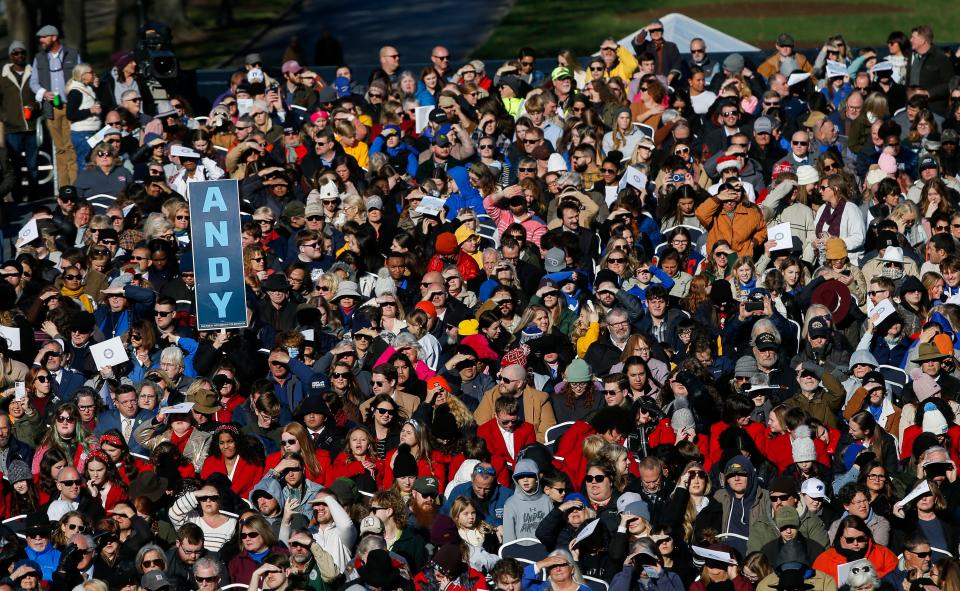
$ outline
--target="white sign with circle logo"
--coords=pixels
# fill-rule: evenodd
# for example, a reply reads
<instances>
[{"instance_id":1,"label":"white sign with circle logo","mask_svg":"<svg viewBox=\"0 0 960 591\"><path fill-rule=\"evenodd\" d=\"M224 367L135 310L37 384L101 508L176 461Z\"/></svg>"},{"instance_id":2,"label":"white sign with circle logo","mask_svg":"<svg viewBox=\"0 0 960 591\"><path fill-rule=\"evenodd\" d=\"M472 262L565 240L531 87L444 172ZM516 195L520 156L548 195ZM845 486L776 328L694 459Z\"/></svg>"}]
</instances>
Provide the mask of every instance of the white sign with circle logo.
<instances>
[{"instance_id":1,"label":"white sign with circle logo","mask_svg":"<svg viewBox=\"0 0 960 591\"><path fill-rule=\"evenodd\" d=\"M98 370L108 366L115 367L129 359L122 342L118 336L99 343L91 344L90 350Z\"/></svg>"},{"instance_id":2,"label":"white sign with circle logo","mask_svg":"<svg viewBox=\"0 0 960 591\"><path fill-rule=\"evenodd\" d=\"M0 326L0 336L6 341L7 347L10 351L20 351L21 345L19 328L15 327Z\"/></svg>"}]
</instances>

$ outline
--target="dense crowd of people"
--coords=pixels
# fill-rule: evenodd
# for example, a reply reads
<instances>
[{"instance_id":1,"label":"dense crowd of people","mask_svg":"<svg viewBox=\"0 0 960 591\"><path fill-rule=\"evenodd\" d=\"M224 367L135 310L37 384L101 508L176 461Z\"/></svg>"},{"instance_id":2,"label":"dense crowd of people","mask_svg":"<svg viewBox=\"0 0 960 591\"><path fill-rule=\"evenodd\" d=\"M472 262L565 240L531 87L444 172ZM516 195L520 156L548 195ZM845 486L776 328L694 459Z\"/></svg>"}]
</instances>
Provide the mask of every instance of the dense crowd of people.
<instances>
[{"instance_id":1,"label":"dense crowd of people","mask_svg":"<svg viewBox=\"0 0 960 591\"><path fill-rule=\"evenodd\" d=\"M181 95L157 101L132 52L114 54L110 70L99 74L48 25L38 30L36 55L14 40L0 82L6 145L4 188L29 201L36 193L36 125L52 137L60 186L53 207L35 204L14 256L0 265L0 590L212 591L234 583L251 591L607 591L959 591L960 333L960 83L958 55L938 48L929 25L890 34L884 50L850 48L841 35L830 37L813 61L801 55L786 32L760 65L735 53L717 61L701 38L682 53L655 20L625 46L606 38L584 68L570 51L548 60L529 47L489 71L481 60L452 65L448 49L437 45L420 72L405 70L395 47L379 49L380 68L362 81L344 64L329 81L291 59L274 65L251 53L204 116ZM243 262L248 328L198 331L188 189L191 182L236 179L241 196ZM128 360L108 366L90 348L118 336Z\"/></svg>"}]
</instances>

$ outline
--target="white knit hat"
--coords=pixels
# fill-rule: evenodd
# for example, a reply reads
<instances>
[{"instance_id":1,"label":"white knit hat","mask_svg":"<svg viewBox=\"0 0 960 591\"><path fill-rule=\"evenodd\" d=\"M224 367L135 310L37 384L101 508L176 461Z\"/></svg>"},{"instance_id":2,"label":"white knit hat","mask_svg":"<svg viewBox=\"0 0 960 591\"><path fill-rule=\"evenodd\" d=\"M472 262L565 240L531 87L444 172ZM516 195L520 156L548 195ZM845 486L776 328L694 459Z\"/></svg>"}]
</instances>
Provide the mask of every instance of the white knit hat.
<instances>
[{"instance_id":1,"label":"white knit hat","mask_svg":"<svg viewBox=\"0 0 960 591\"><path fill-rule=\"evenodd\" d=\"M809 461L816 461L817 455L814 443L812 439L808 437L803 437L792 441L792 453L793 461L797 463Z\"/></svg>"},{"instance_id":2,"label":"white knit hat","mask_svg":"<svg viewBox=\"0 0 960 591\"><path fill-rule=\"evenodd\" d=\"M948 424L944 416L933 403L928 403L924 405L924 413L922 421L922 428L923 432L931 433L935 435L940 435L946 433L948 429Z\"/></svg>"},{"instance_id":3,"label":"white knit hat","mask_svg":"<svg viewBox=\"0 0 960 591\"><path fill-rule=\"evenodd\" d=\"M677 408L673 413L670 420L671 425L674 431L678 432L684 429L695 427L695 418L693 412L688 408Z\"/></svg>"},{"instance_id":4,"label":"white knit hat","mask_svg":"<svg viewBox=\"0 0 960 591\"><path fill-rule=\"evenodd\" d=\"M797 168L796 172L798 179L798 186L805 186L819 182L820 179L818 171L813 167L808 165L802 165Z\"/></svg>"}]
</instances>

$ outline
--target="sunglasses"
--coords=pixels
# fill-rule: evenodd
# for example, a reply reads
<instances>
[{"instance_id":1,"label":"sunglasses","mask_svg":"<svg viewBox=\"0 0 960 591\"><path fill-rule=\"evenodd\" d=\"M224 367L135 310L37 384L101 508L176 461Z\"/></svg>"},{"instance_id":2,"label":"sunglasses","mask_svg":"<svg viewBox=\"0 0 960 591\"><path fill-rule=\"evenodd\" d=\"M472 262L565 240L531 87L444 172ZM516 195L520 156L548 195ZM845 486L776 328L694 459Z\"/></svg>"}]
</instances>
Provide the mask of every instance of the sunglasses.
<instances>
[{"instance_id":1,"label":"sunglasses","mask_svg":"<svg viewBox=\"0 0 960 591\"><path fill-rule=\"evenodd\" d=\"M143 567L148 568L153 567L157 567L164 568L165 566L163 559L155 559L151 560L145 560L141 563Z\"/></svg>"},{"instance_id":2,"label":"sunglasses","mask_svg":"<svg viewBox=\"0 0 960 591\"><path fill-rule=\"evenodd\" d=\"M260 537L259 533L255 531L253 531L249 532L241 533L240 536L241 539L254 539Z\"/></svg>"},{"instance_id":3,"label":"sunglasses","mask_svg":"<svg viewBox=\"0 0 960 591\"><path fill-rule=\"evenodd\" d=\"M60 484L67 487L78 486L82 485L82 480L78 479L68 480L60 481ZM70 526L71 530L76 528L71 524Z\"/></svg>"},{"instance_id":4,"label":"sunglasses","mask_svg":"<svg viewBox=\"0 0 960 591\"><path fill-rule=\"evenodd\" d=\"M792 141L792 145L801 146L808 146L809 144L809 142L805 141Z\"/></svg>"},{"instance_id":5,"label":"sunglasses","mask_svg":"<svg viewBox=\"0 0 960 591\"><path fill-rule=\"evenodd\" d=\"M76 422L76 419L72 417L68 416L58 416L56 420L57 420L58 423L63 423L61 424Z\"/></svg>"},{"instance_id":6,"label":"sunglasses","mask_svg":"<svg viewBox=\"0 0 960 591\"><path fill-rule=\"evenodd\" d=\"M858 543L866 543L868 540L867 536L862 535L860 536L855 536L851 537L845 536L843 538L844 541L849 544Z\"/></svg>"},{"instance_id":7,"label":"sunglasses","mask_svg":"<svg viewBox=\"0 0 960 591\"><path fill-rule=\"evenodd\" d=\"M196 496L197 501L202 503L203 502L219 502L220 496L218 495L208 495L204 496Z\"/></svg>"},{"instance_id":8,"label":"sunglasses","mask_svg":"<svg viewBox=\"0 0 960 591\"><path fill-rule=\"evenodd\" d=\"M583 480L587 483L603 483L607 477L603 473L599 475L586 475Z\"/></svg>"},{"instance_id":9,"label":"sunglasses","mask_svg":"<svg viewBox=\"0 0 960 591\"><path fill-rule=\"evenodd\" d=\"M80 280L82 276L78 275L71 274L69 275L64 275L63 278L66 281L73 281Z\"/></svg>"},{"instance_id":10,"label":"sunglasses","mask_svg":"<svg viewBox=\"0 0 960 591\"><path fill-rule=\"evenodd\" d=\"M770 495L770 498L771 502L783 502L789 499L791 497L788 495Z\"/></svg>"},{"instance_id":11,"label":"sunglasses","mask_svg":"<svg viewBox=\"0 0 960 591\"><path fill-rule=\"evenodd\" d=\"M220 576L205 577L195 576L196 583L215 583L219 580ZM291 545L295 545L295 543L291 543Z\"/></svg>"},{"instance_id":12,"label":"sunglasses","mask_svg":"<svg viewBox=\"0 0 960 591\"><path fill-rule=\"evenodd\" d=\"M298 542L293 541L288 544L293 548L296 548L304 550L309 550L310 548L310 544L306 544L299 542Z\"/></svg>"},{"instance_id":13,"label":"sunglasses","mask_svg":"<svg viewBox=\"0 0 960 591\"><path fill-rule=\"evenodd\" d=\"M916 552L908 550L910 552L919 558L923 559L928 558L932 555L932 551L920 552Z\"/></svg>"},{"instance_id":14,"label":"sunglasses","mask_svg":"<svg viewBox=\"0 0 960 591\"><path fill-rule=\"evenodd\" d=\"M86 530L86 526L83 524L78 525L73 523L68 523L66 528L70 531L79 531L79 533L84 533Z\"/></svg>"},{"instance_id":15,"label":"sunglasses","mask_svg":"<svg viewBox=\"0 0 960 591\"><path fill-rule=\"evenodd\" d=\"M385 415L392 415L396 414L396 410L387 408L381 408L379 407L374 410L378 413L376 414ZM377 385L383 385L383 383L381 383Z\"/></svg>"},{"instance_id":16,"label":"sunglasses","mask_svg":"<svg viewBox=\"0 0 960 591\"><path fill-rule=\"evenodd\" d=\"M45 375L39 375L37 376L36 377L36 381L41 382L39 383L44 383L48 382L48 377Z\"/></svg>"},{"instance_id":17,"label":"sunglasses","mask_svg":"<svg viewBox=\"0 0 960 591\"><path fill-rule=\"evenodd\" d=\"M346 379L350 377L351 376L351 372L334 372L331 376L335 379Z\"/></svg>"}]
</instances>

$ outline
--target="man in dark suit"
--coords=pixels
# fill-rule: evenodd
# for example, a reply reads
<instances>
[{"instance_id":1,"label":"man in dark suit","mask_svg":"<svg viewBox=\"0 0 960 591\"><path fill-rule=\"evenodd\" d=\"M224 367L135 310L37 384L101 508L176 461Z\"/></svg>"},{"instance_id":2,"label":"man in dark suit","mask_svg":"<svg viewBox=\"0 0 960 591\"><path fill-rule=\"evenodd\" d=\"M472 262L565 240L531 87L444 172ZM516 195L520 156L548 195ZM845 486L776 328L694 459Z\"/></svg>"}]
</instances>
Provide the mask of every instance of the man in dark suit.
<instances>
[{"instance_id":1,"label":"man in dark suit","mask_svg":"<svg viewBox=\"0 0 960 591\"><path fill-rule=\"evenodd\" d=\"M136 429L140 424L153 418L154 414L138 407L138 395L134 387L126 384L120 386L119 390L116 396L116 408L101 414L95 433L99 437L108 431L113 430L120 432L132 452L138 454L149 455L149 451L140 444L133 435Z\"/></svg>"},{"instance_id":2,"label":"man in dark suit","mask_svg":"<svg viewBox=\"0 0 960 591\"><path fill-rule=\"evenodd\" d=\"M935 112L941 115L946 115L946 109L949 96L949 89L948 84L954 73L950 60L945 53L933 45L934 34L932 28L928 25L920 25L912 29L910 40L912 53L907 70L906 87L920 87L926 92L929 99L930 108Z\"/></svg>"},{"instance_id":3,"label":"man in dark suit","mask_svg":"<svg viewBox=\"0 0 960 591\"><path fill-rule=\"evenodd\" d=\"M81 374L65 366L63 349L58 341L50 340L42 346L32 366L45 368L50 372L53 379L53 394L62 400L67 402L72 401L77 390L83 386L85 379Z\"/></svg>"}]
</instances>

